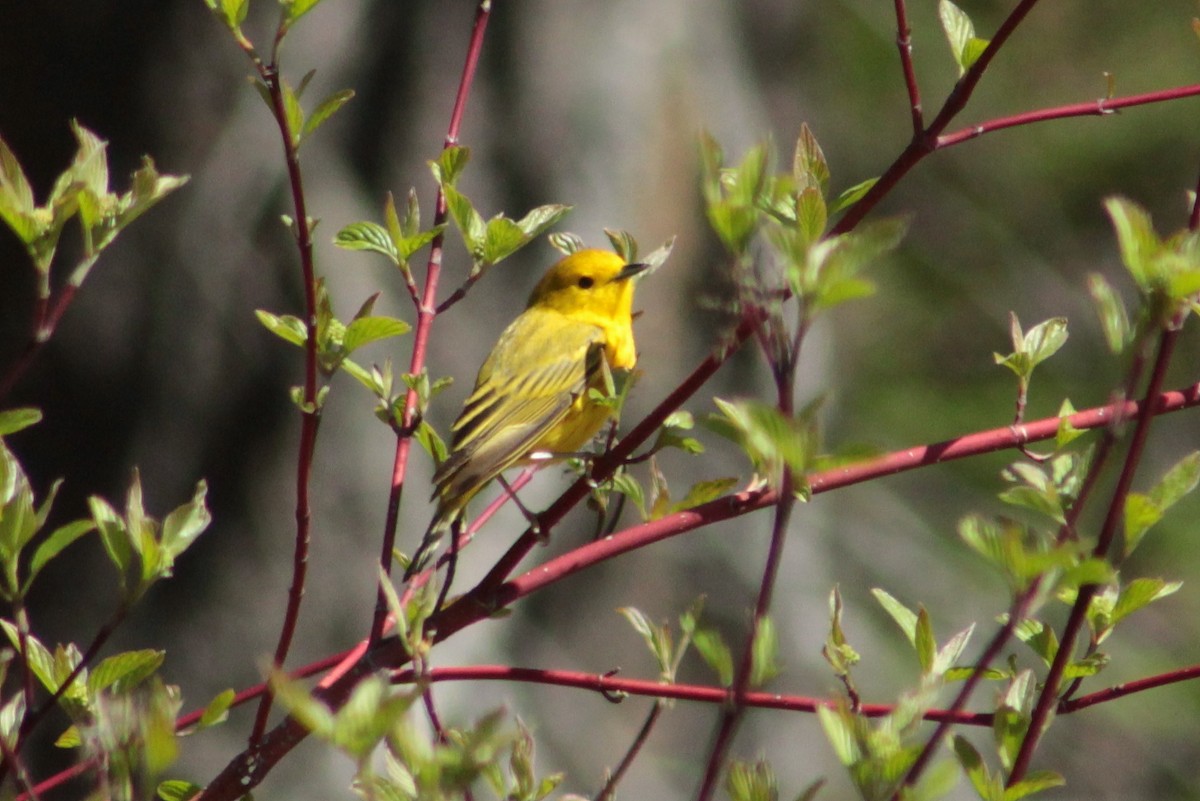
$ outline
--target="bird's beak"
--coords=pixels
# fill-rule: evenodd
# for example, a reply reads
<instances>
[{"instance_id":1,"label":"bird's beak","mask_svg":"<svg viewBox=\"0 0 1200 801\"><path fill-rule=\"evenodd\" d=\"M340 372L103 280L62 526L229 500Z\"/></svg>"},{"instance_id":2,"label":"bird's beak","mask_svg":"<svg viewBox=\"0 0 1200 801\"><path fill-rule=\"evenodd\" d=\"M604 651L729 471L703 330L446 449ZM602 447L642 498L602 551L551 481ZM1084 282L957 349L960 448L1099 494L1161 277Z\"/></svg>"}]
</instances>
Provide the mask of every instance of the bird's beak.
<instances>
[{"instance_id":1,"label":"bird's beak","mask_svg":"<svg viewBox=\"0 0 1200 801\"><path fill-rule=\"evenodd\" d=\"M639 275L649 268L650 265L645 263L633 263L625 266L616 276L616 280L625 280Z\"/></svg>"}]
</instances>

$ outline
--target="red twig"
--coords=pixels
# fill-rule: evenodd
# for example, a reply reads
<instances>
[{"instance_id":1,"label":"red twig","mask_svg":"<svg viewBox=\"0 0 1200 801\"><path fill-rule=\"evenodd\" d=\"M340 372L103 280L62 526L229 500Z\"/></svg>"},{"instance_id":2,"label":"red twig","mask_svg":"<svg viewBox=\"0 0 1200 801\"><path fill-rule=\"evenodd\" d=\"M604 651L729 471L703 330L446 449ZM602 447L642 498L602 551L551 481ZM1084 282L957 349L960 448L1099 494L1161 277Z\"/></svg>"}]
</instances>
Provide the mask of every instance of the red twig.
<instances>
[{"instance_id":1,"label":"red twig","mask_svg":"<svg viewBox=\"0 0 1200 801\"><path fill-rule=\"evenodd\" d=\"M905 0L894 0L897 29L897 44L910 105L914 138L921 136L924 125L922 104L912 56L913 51L910 25L908 21L906 4Z\"/></svg>"},{"instance_id":2,"label":"red twig","mask_svg":"<svg viewBox=\"0 0 1200 801\"><path fill-rule=\"evenodd\" d=\"M78 289L75 283L67 283L61 287L53 298L37 298L29 342L5 374L0 380L0 402L5 398L31 365L47 342L51 339L62 316L73 299Z\"/></svg>"},{"instance_id":3,"label":"red twig","mask_svg":"<svg viewBox=\"0 0 1200 801\"><path fill-rule=\"evenodd\" d=\"M1066 714L1133 694L1183 681L1188 681L1200 678L1200 665L1193 665L1188 667L1114 686L1106 689L1065 701L1058 710L1058 714Z\"/></svg>"},{"instance_id":4,"label":"red twig","mask_svg":"<svg viewBox=\"0 0 1200 801\"><path fill-rule=\"evenodd\" d=\"M310 486L320 415L317 405L318 385L318 347L316 281L311 234L297 146L298 132L290 130L278 62L274 58L268 66L252 57L271 100L272 113L280 132L294 209L294 227L300 259L305 304L306 336L304 351L304 372L302 422L297 460L295 517L296 529L294 541L292 575L283 622L273 658L274 668L282 670L295 634L305 587L311 534ZM252 750L265 732L273 697L269 692L262 695L249 741ZM277 52L282 22L272 49Z\"/></svg>"},{"instance_id":5,"label":"red twig","mask_svg":"<svg viewBox=\"0 0 1200 801\"><path fill-rule=\"evenodd\" d=\"M937 138L936 149L953 146L989 133L1009 128L1051 120L1083 116L1107 116L1125 108L1162 102L1200 95L1200 83L1158 91L1115 98L1100 98L1093 101L1059 106L1031 111L987 121Z\"/></svg>"},{"instance_id":6,"label":"red twig","mask_svg":"<svg viewBox=\"0 0 1200 801\"><path fill-rule=\"evenodd\" d=\"M505 681L533 683L590 690L611 698L620 694L714 704L723 704L729 701L729 691L727 687L681 684L666 684L654 680L622 678L610 673L600 674L573 671L514 667L503 665L474 665L432 668L420 678L431 682L454 681ZM835 707L836 701L821 698L755 691L748 691L742 694L742 701L747 707L814 713L819 706ZM991 726L992 714L959 712L949 715L943 710L926 711L924 718L928 720L940 720L950 716L957 724ZM885 704L862 704L862 713L869 717L882 717L894 711L894 706ZM396 683L410 683L416 681L416 672L410 669L396 671L392 680Z\"/></svg>"},{"instance_id":7,"label":"red twig","mask_svg":"<svg viewBox=\"0 0 1200 801\"><path fill-rule=\"evenodd\" d=\"M384 573L390 576L401 502L412 441L411 431L417 415L418 398L415 390L409 389L406 395L403 416L397 439L380 560ZM437 315L436 296L441 268L444 235L440 233L432 240L423 295L418 308L409 373L416 375L424 369L429 337L433 321ZM448 148L457 144L467 101L476 71L491 10L491 0L482 0L477 8L461 77L443 147ZM370 642L377 642L383 633L387 615L386 600L380 590L370 634ZM443 192L439 189L437 196L434 226L446 223L447 209Z\"/></svg>"},{"instance_id":8,"label":"red twig","mask_svg":"<svg viewBox=\"0 0 1200 801\"><path fill-rule=\"evenodd\" d=\"M615 789L634 762L644 745L662 713L664 708L664 702L659 698L655 702L629 748L616 769L608 778L601 790L596 795L596 801L611 801L615 796Z\"/></svg>"}]
</instances>

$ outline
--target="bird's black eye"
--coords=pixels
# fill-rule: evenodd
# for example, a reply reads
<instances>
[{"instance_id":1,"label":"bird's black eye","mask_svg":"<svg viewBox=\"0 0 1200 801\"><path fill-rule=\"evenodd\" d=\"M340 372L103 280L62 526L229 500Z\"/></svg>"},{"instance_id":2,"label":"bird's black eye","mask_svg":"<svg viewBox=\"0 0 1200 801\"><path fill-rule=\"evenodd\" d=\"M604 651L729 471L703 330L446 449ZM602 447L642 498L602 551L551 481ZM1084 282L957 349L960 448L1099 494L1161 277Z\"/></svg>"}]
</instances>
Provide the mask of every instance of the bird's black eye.
<instances>
[{"instance_id":1,"label":"bird's black eye","mask_svg":"<svg viewBox=\"0 0 1200 801\"><path fill-rule=\"evenodd\" d=\"M594 279L589 276L583 276L578 279L577 283L578 287L583 289L587 289L591 288L594 284Z\"/></svg>"}]
</instances>

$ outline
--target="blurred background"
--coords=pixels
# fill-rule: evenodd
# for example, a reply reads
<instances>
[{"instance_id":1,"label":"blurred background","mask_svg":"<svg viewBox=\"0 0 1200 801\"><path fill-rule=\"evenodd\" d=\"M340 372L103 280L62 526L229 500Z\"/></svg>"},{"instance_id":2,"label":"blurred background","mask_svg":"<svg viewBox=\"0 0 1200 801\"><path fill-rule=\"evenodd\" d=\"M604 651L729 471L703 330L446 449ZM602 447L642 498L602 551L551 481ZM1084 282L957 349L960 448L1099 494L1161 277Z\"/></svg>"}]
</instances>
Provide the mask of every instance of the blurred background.
<instances>
[{"instance_id":1,"label":"blurred background","mask_svg":"<svg viewBox=\"0 0 1200 801\"><path fill-rule=\"evenodd\" d=\"M215 523L119 633L112 648L166 647L165 678L182 686L185 710L202 706L221 689L254 683L275 642L290 577L298 416L286 393L301 380L301 353L264 331L253 309L297 314L302 300L296 253L279 215L291 212L276 129L247 79L250 65L200 0L27 0L0 4L0 131L43 198L74 152L71 118L106 138L115 188L123 192L143 153L192 182L131 227L102 257L53 339L8 403L42 407L45 422L10 439L40 493L65 476L54 520L83 516L90 493L120 503L137 465L151 512L165 515L207 478ZM705 225L698 190L697 132L710 130L732 159L768 137L786 166L801 122L810 124L830 161L835 192L883 172L911 132L890 4L869 1L532 0L496 3L461 138L473 157L460 186L486 216L560 202L576 207L561 227L603 247L603 227L629 229L647 251L678 235L671 261L638 291L641 378L626 409L626 425L651 408L714 347L727 323L711 302L726 292L723 253ZM1119 192L1148 207L1161 232L1181 228L1200 165L1200 106L1192 100L1003 131L932 156L908 177L875 214L907 214L911 230L900 253L873 270L879 293L825 318L807 342L799 392L825 398L826 448L893 450L1009 423L1015 384L991 353L1009 351L1008 312L1029 325L1058 314L1070 318L1071 341L1034 379L1029 419L1054 413L1065 396L1079 408L1103 404L1126 367L1109 356L1086 291L1086 274L1099 271L1130 297L1101 201ZM1004 453L936 467L821 496L796 511L775 608L784 653L775 691L829 697L839 688L819 653L828 629L827 595L840 585L848 636L865 658L856 675L865 701L891 701L919 672L906 641L869 595L873 586L931 610L939 640L976 621L975 655L1007 604L1005 586L958 541L955 523L969 511L997 512ZM315 67L306 104L347 87L358 96L303 147L310 214L321 219L315 256L343 318L379 290L378 311L413 319L400 278L378 258L337 250L330 239L345 223L380 218L384 193L416 190L430 221L435 190L427 165L442 145L474 12L474 4L329 0L303 20L284 45L284 71L293 84ZM673 620L699 595L707 596L706 618L740 644L767 548L768 513L683 536L590 570L522 603L509 620L473 627L438 649L435 664L505 663L652 678L656 667L616 607L635 606L656 620ZM1192 0L1131 4L1109 0L1041 3L1002 53L952 130L999 116L1104 96L1108 71L1121 95L1195 82L1200 62ZM317 442L313 558L292 667L353 645L368 629L394 443L358 384L336 377ZM1069 782L1055 798L1200 798L1199 685L1184 683L1095 708L1056 722L1034 767L1062 769ZM534 726L542 771L567 771L565 790L591 795L627 749L650 702L636 698L617 706L580 691L487 684L438 687L444 719L465 722L500 704ZM1185 580L1183 591L1137 615L1109 641L1118 658L1085 691L1200 661L1200 569L1191 558L1200 504L1182 502L1126 566L1126 573ZM454 417L482 358L556 252L540 241L506 262L437 325L429 371L457 379L430 413L443 432ZM47 642L86 642L116 602L110 565L93 538L48 569L33 600L33 621ZM828 800L854 797L813 716L759 711L748 714L733 753L772 761L786 797L824 775ZM688 798L694 793L718 710L679 703L664 718L622 789L626 798ZM349 798L350 762L309 742L258 789L259 798ZM33 295L32 271L8 229L0 231L0 367L9 364L26 340ZM957 76L931 0L909 2L917 70L930 120ZM203 784L243 745L250 714L236 711L230 724L194 738L174 773ZM743 456L706 434L707 453L661 459L677 496L696 480L749 474ZM711 396L769 396L762 360L748 347L686 406L700 417L714 410ZM1157 421L1139 490L1200 442L1194 413ZM524 528L516 512L500 515L462 561L463 588ZM420 457L405 496L400 547L410 551L427 521L428 459ZM582 510L563 525L537 561L584 541L593 523ZM1013 3L962 0L982 36L990 36ZM1195 326L1181 342L1170 387L1196 381ZM550 468L526 491L526 505L541 509L568 481ZM274 3L254 3L246 31L260 44L274 31ZM447 251L443 296L465 275L468 262L455 233ZM364 360L408 365L408 338L374 349ZM33 767L39 776L69 761L46 744ZM681 679L713 681L694 658ZM996 689L983 687L974 706L986 707ZM78 248L67 234L61 264Z\"/></svg>"}]
</instances>

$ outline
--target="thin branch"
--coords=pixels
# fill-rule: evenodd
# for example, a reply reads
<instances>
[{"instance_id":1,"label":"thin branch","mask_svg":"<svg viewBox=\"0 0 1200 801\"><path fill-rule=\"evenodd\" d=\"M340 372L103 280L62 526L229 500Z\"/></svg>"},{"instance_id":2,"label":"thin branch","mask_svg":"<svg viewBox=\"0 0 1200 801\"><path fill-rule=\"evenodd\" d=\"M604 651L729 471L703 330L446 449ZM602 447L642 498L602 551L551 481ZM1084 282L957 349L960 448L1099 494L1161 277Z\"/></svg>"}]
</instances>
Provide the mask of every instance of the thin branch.
<instances>
[{"instance_id":1,"label":"thin branch","mask_svg":"<svg viewBox=\"0 0 1200 801\"><path fill-rule=\"evenodd\" d=\"M311 512L310 487L320 415L318 405L318 348L317 291L311 227L307 210L298 150L298 132L290 129L278 61L273 58L268 66L254 60L270 97L272 110L282 140L294 212L294 227L300 259L305 307L306 335L304 353L304 376L300 439L297 458L295 515L296 527L293 551L292 580L289 588L284 618L273 658L274 669L283 669L296 631L306 582L311 532ZM272 703L272 694L262 694L249 741L252 750L265 732ZM283 29L282 21L277 32L273 52L277 52Z\"/></svg>"},{"instance_id":2,"label":"thin branch","mask_svg":"<svg viewBox=\"0 0 1200 801\"><path fill-rule=\"evenodd\" d=\"M429 338L433 322L437 315L436 298L441 269L444 232L439 232L431 243L423 295L418 308L409 373L416 376L424 370ZM443 147L448 148L458 143L462 120L477 68L491 9L491 0L481 0L477 7L463 68ZM407 434L397 438L380 560L384 574L390 576L399 518L399 512L413 437ZM370 632L370 642L375 643L382 637L387 617L387 605L381 588ZM406 395L400 431L411 432L418 408L418 395L411 387ZM447 208L443 192L439 188L435 204L434 226L444 225L447 219Z\"/></svg>"},{"instance_id":3,"label":"thin branch","mask_svg":"<svg viewBox=\"0 0 1200 801\"><path fill-rule=\"evenodd\" d=\"M750 629L745 641L741 658L728 704L724 707L697 796L700 801L711 798L745 708L742 699L748 690L753 667L754 648L763 620L768 614L785 544L788 524L795 502L795 494L791 491L793 476L790 467L784 467L780 481L781 491L777 493L770 544ZM787 392L790 398L790 383ZM784 402L785 408L791 404Z\"/></svg>"},{"instance_id":4,"label":"thin branch","mask_svg":"<svg viewBox=\"0 0 1200 801\"><path fill-rule=\"evenodd\" d=\"M664 708L664 702L660 699L655 702L629 748L614 772L608 778L601 790L595 797L596 801L612 801L615 797L616 787L630 768L640 752L657 722Z\"/></svg>"},{"instance_id":5,"label":"thin branch","mask_svg":"<svg viewBox=\"0 0 1200 801\"><path fill-rule=\"evenodd\" d=\"M924 129L923 112L919 88L912 56L913 51L910 25L908 21L906 4L905 0L894 0L897 29L897 45L909 100L914 138L919 137Z\"/></svg>"},{"instance_id":6,"label":"thin branch","mask_svg":"<svg viewBox=\"0 0 1200 801\"><path fill-rule=\"evenodd\" d=\"M990 120L937 138L936 148L941 149L959 144L999 130L1053 120L1084 116L1108 116L1114 114L1120 109L1163 102L1200 95L1200 83L1146 93L1114 98L1101 98L1097 100L1042 109Z\"/></svg>"},{"instance_id":7,"label":"thin branch","mask_svg":"<svg viewBox=\"0 0 1200 801\"><path fill-rule=\"evenodd\" d=\"M563 670L514 667L505 665L470 665L431 668L420 676L420 680L434 682L459 681L503 681L529 683L590 690L609 698L624 695L655 698L661 700L677 700L720 705L729 702L728 687L671 683L667 684L657 680L622 678L610 672L602 674ZM812 713L822 706L834 708L837 702L830 699L748 690L742 696L742 702L748 707L774 710ZM924 713L924 719L934 721L949 719L962 725L992 726L992 713L954 712L932 708ZM895 710L895 706L888 704L862 704L861 713L872 718L887 716ZM390 680L394 683L407 684L418 681L417 671L407 668L395 672Z\"/></svg>"},{"instance_id":8,"label":"thin branch","mask_svg":"<svg viewBox=\"0 0 1200 801\"><path fill-rule=\"evenodd\" d=\"M1179 682L1200 679L1200 665L1193 665L1188 667L1128 682L1063 702L1057 711L1059 715L1072 713L1094 705L1107 702L1133 694Z\"/></svg>"}]
</instances>

